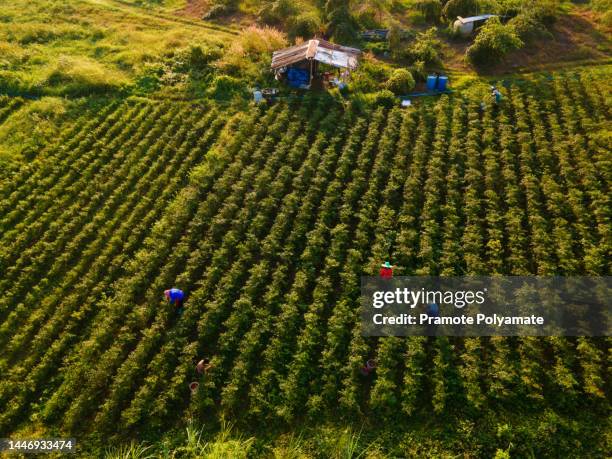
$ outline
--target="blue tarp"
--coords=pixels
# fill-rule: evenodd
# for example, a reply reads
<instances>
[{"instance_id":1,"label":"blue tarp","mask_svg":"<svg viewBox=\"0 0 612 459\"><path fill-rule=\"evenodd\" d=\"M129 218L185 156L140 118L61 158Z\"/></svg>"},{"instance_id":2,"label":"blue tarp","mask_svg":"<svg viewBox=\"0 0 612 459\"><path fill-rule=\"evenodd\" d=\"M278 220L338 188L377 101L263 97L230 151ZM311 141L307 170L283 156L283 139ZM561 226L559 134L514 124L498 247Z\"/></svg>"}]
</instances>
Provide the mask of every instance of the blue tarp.
<instances>
[{"instance_id":1,"label":"blue tarp","mask_svg":"<svg viewBox=\"0 0 612 459\"><path fill-rule=\"evenodd\" d=\"M286 74L288 84L292 87L297 88L304 87L309 85L310 79L309 72L303 69L293 68L290 67L287 71L287 76Z\"/></svg>"}]
</instances>

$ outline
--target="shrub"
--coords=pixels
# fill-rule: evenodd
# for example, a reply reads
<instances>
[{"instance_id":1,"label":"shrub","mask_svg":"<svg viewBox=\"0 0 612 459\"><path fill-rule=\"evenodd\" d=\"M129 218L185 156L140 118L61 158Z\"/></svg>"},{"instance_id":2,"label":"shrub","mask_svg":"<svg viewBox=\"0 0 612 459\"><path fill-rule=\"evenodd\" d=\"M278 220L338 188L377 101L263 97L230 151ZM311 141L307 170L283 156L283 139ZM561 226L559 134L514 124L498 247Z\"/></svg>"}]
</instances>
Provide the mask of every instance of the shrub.
<instances>
[{"instance_id":1,"label":"shrub","mask_svg":"<svg viewBox=\"0 0 612 459\"><path fill-rule=\"evenodd\" d=\"M289 26L288 34L291 39L295 39L296 37L309 38L317 34L322 28L321 20L317 13L313 11L314 12L305 12L288 20Z\"/></svg>"},{"instance_id":2,"label":"shrub","mask_svg":"<svg viewBox=\"0 0 612 459\"><path fill-rule=\"evenodd\" d=\"M234 95L247 92L246 86L240 79L225 75L218 75L213 80L210 88L208 92L210 96L219 99L225 99L223 100L231 99Z\"/></svg>"},{"instance_id":3,"label":"shrub","mask_svg":"<svg viewBox=\"0 0 612 459\"><path fill-rule=\"evenodd\" d=\"M388 42L380 41L378 42L370 42L366 43L362 50L365 51L369 51L375 55L382 55L390 51Z\"/></svg>"},{"instance_id":4,"label":"shrub","mask_svg":"<svg viewBox=\"0 0 612 459\"><path fill-rule=\"evenodd\" d=\"M411 73L406 69L397 69L393 71L390 77L387 81L385 85L386 89L391 91L397 95L407 94L414 89L415 83L414 79Z\"/></svg>"},{"instance_id":5,"label":"shrub","mask_svg":"<svg viewBox=\"0 0 612 459\"><path fill-rule=\"evenodd\" d=\"M385 89L378 92L374 94L374 105L382 106L386 108L390 108L394 106L397 101L395 95L389 90Z\"/></svg>"},{"instance_id":6,"label":"shrub","mask_svg":"<svg viewBox=\"0 0 612 459\"><path fill-rule=\"evenodd\" d=\"M408 57L413 61L421 61L428 65L433 65L438 64L440 60L439 56L440 42L436 36L437 31L435 27L432 27L426 31L418 33L414 41L407 50Z\"/></svg>"},{"instance_id":7,"label":"shrub","mask_svg":"<svg viewBox=\"0 0 612 459\"><path fill-rule=\"evenodd\" d=\"M508 23L509 26L513 27L518 36L525 42L530 42L536 39L552 37L550 33L534 13L525 11L513 18Z\"/></svg>"},{"instance_id":8,"label":"shrub","mask_svg":"<svg viewBox=\"0 0 612 459\"><path fill-rule=\"evenodd\" d=\"M445 5L442 11L442 15L448 20L452 21L458 16L462 16L467 17L472 16L478 14L479 10L479 5L477 0L449 0Z\"/></svg>"},{"instance_id":9,"label":"shrub","mask_svg":"<svg viewBox=\"0 0 612 459\"><path fill-rule=\"evenodd\" d=\"M178 50L168 55L167 60L161 65L158 63L152 65L154 67L159 66L161 71L159 73L160 77L163 73L180 74L193 72L206 73L210 68L212 63L221 57L222 53L220 48L203 47L194 45L187 48ZM151 67L151 63L147 65Z\"/></svg>"},{"instance_id":10,"label":"shrub","mask_svg":"<svg viewBox=\"0 0 612 459\"><path fill-rule=\"evenodd\" d=\"M426 81L427 74L425 62L421 60L416 60L413 64L412 72L415 79L416 80L422 81Z\"/></svg>"},{"instance_id":11,"label":"shrub","mask_svg":"<svg viewBox=\"0 0 612 459\"><path fill-rule=\"evenodd\" d=\"M546 25L552 25L556 21L559 14L559 0L541 0L535 1L533 0L525 4L522 11L533 14L537 20Z\"/></svg>"},{"instance_id":12,"label":"shrub","mask_svg":"<svg viewBox=\"0 0 612 459\"><path fill-rule=\"evenodd\" d=\"M521 48L523 44L512 25L502 25L498 18L490 18L480 30L474 42L466 51L466 56L469 62L477 66L483 66L497 63L509 52Z\"/></svg>"},{"instance_id":13,"label":"shrub","mask_svg":"<svg viewBox=\"0 0 612 459\"><path fill-rule=\"evenodd\" d=\"M351 88L357 92L373 92L379 89L389 78L389 70L385 65L375 62L371 59L363 59L359 67L352 75L352 81Z\"/></svg>"},{"instance_id":14,"label":"shrub","mask_svg":"<svg viewBox=\"0 0 612 459\"><path fill-rule=\"evenodd\" d=\"M437 23L439 21L442 10L442 3L438 0L417 0L415 4L417 10L422 13L426 20Z\"/></svg>"},{"instance_id":15,"label":"shrub","mask_svg":"<svg viewBox=\"0 0 612 459\"><path fill-rule=\"evenodd\" d=\"M189 50L188 63L190 68L192 69L201 71L206 69L211 63L221 57L221 53L220 49L218 49L207 47L203 48L199 46L192 46Z\"/></svg>"},{"instance_id":16,"label":"shrub","mask_svg":"<svg viewBox=\"0 0 612 459\"><path fill-rule=\"evenodd\" d=\"M327 25L328 30L339 42L351 42L356 38L357 30L357 26L350 12L349 0L328 0L325 4L325 13L328 24Z\"/></svg>"},{"instance_id":17,"label":"shrub","mask_svg":"<svg viewBox=\"0 0 612 459\"><path fill-rule=\"evenodd\" d=\"M372 29L379 28L381 25L379 20L380 12L371 7L365 7L358 12L355 16L357 22L361 28Z\"/></svg>"}]
</instances>

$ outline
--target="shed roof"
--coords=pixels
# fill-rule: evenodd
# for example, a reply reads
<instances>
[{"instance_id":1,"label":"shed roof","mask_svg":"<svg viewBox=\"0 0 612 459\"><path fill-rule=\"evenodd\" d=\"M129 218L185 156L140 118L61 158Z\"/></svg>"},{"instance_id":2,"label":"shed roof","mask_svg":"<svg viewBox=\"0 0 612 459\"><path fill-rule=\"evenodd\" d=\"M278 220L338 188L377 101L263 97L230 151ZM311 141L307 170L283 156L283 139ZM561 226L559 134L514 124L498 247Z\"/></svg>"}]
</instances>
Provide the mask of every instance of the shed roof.
<instances>
[{"instance_id":1,"label":"shed roof","mask_svg":"<svg viewBox=\"0 0 612 459\"><path fill-rule=\"evenodd\" d=\"M305 60L313 59L333 66L354 69L357 67L357 59L361 51L357 49L334 44L325 40L315 39L308 40L308 42L273 52L271 68L275 69L296 63Z\"/></svg>"},{"instance_id":2,"label":"shed roof","mask_svg":"<svg viewBox=\"0 0 612 459\"><path fill-rule=\"evenodd\" d=\"M487 14L483 15L475 16L464 18L460 16L457 17L457 20L463 24L480 21L488 19L492 17L496 17L498 15L492 14Z\"/></svg>"}]
</instances>

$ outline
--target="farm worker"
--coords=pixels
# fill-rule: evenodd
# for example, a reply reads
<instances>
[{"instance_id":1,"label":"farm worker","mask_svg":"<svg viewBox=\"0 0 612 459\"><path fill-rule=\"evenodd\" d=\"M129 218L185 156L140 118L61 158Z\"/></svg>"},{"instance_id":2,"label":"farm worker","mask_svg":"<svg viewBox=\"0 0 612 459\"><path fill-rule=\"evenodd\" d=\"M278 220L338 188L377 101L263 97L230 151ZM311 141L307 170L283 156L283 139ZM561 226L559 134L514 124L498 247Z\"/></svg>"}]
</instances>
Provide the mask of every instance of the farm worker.
<instances>
[{"instance_id":1,"label":"farm worker","mask_svg":"<svg viewBox=\"0 0 612 459\"><path fill-rule=\"evenodd\" d=\"M199 361L196 366L196 370L200 375L206 373L212 366L209 359L207 358L206 358Z\"/></svg>"},{"instance_id":2,"label":"farm worker","mask_svg":"<svg viewBox=\"0 0 612 459\"><path fill-rule=\"evenodd\" d=\"M502 95L500 91L494 86L491 87L492 93L493 98L494 97L496 105L500 103L502 99Z\"/></svg>"},{"instance_id":3,"label":"farm worker","mask_svg":"<svg viewBox=\"0 0 612 459\"><path fill-rule=\"evenodd\" d=\"M375 361L370 359L366 363L361 369L360 371L362 375L367 376L376 368L376 363Z\"/></svg>"},{"instance_id":4,"label":"farm worker","mask_svg":"<svg viewBox=\"0 0 612 459\"><path fill-rule=\"evenodd\" d=\"M427 314L431 317L438 317L439 315L439 306L435 303L429 303L427 307Z\"/></svg>"},{"instance_id":5,"label":"farm worker","mask_svg":"<svg viewBox=\"0 0 612 459\"><path fill-rule=\"evenodd\" d=\"M385 261L381 266L380 273L380 277L384 279L391 279L393 276L393 270L394 266L389 263L389 261Z\"/></svg>"},{"instance_id":6,"label":"farm worker","mask_svg":"<svg viewBox=\"0 0 612 459\"><path fill-rule=\"evenodd\" d=\"M164 294L169 303L175 305L177 309L177 313L180 314L183 312L183 308L184 292L181 290L176 288L172 288L164 291Z\"/></svg>"}]
</instances>

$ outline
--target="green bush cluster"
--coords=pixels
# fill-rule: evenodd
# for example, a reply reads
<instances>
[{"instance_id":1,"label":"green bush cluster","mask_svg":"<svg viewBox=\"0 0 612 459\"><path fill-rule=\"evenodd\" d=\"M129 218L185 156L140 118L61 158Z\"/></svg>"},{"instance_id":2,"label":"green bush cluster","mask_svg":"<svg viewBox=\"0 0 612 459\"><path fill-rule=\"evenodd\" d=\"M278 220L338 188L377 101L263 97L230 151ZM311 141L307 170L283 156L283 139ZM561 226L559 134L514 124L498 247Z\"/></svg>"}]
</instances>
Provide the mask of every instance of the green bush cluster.
<instances>
[{"instance_id":1,"label":"green bush cluster","mask_svg":"<svg viewBox=\"0 0 612 459\"><path fill-rule=\"evenodd\" d=\"M410 71L406 69L401 69L401 68L393 71L390 77L385 84L386 89L390 90L392 92L397 95L404 95L408 93L414 89L415 85L415 81Z\"/></svg>"},{"instance_id":2,"label":"green bush cluster","mask_svg":"<svg viewBox=\"0 0 612 459\"><path fill-rule=\"evenodd\" d=\"M520 48L523 44L514 27L508 24L502 24L498 18L491 18L483 25L474 42L466 51L466 56L469 62L477 66L493 65L501 61L504 56L509 52Z\"/></svg>"},{"instance_id":3,"label":"green bush cluster","mask_svg":"<svg viewBox=\"0 0 612 459\"><path fill-rule=\"evenodd\" d=\"M508 26L513 27L518 36L520 37L523 42L528 43L532 42L537 39L546 38L550 38L551 34L545 26L533 11L525 11L508 21Z\"/></svg>"},{"instance_id":4,"label":"green bush cluster","mask_svg":"<svg viewBox=\"0 0 612 459\"><path fill-rule=\"evenodd\" d=\"M308 11L299 14L291 18L288 23L288 32L289 38L293 39L297 37L301 37L305 39L311 38L321 31L322 27L321 19L317 13L313 11Z\"/></svg>"},{"instance_id":5,"label":"green bush cluster","mask_svg":"<svg viewBox=\"0 0 612 459\"><path fill-rule=\"evenodd\" d=\"M415 40L412 43L407 49L407 55L412 62L420 61L425 63L427 65L434 65L439 64L440 60L439 52L441 45L440 41L437 37L437 30L433 27L425 31L417 33Z\"/></svg>"},{"instance_id":6,"label":"green bush cluster","mask_svg":"<svg viewBox=\"0 0 612 459\"><path fill-rule=\"evenodd\" d=\"M354 41L357 35L358 25L353 17L351 13L351 6L349 0L327 0L324 9L327 22L326 29L337 41L341 42L350 43Z\"/></svg>"},{"instance_id":7,"label":"green bush cluster","mask_svg":"<svg viewBox=\"0 0 612 459\"><path fill-rule=\"evenodd\" d=\"M319 12L313 8L304 8L290 0L264 0L261 5L258 12L258 16L263 23L272 26L282 26L286 30L289 37L292 40L298 37L306 39L310 38L322 30L322 22Z\"/></svg>"},{"instance_id":8,"label":"green bush cluster","mask_svg":"<svg viewBox=\"0 0 612 459\"><path fill-rule=\"evenodd\" d=\"M454 21L457 16L467 17L475 15L479 13L480 9L480 5L478 0L448 0L444 6L441 12L445 19L449 21Z\"/></svg>"},{"instance_id":9,"label":"green bush cluster","mask_svg":"<svg viewBox=\"0 0 612 459\"><path fill-rule=\"evenodd\" d=\"M438 0L416 0L415 5L418 11L420 11L427 21L433 22L435 23L439 22L440 16L442 12L442 3Z\"/></svg>"}]
</instances>

